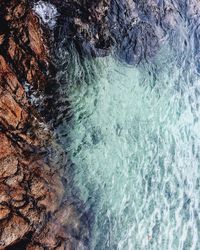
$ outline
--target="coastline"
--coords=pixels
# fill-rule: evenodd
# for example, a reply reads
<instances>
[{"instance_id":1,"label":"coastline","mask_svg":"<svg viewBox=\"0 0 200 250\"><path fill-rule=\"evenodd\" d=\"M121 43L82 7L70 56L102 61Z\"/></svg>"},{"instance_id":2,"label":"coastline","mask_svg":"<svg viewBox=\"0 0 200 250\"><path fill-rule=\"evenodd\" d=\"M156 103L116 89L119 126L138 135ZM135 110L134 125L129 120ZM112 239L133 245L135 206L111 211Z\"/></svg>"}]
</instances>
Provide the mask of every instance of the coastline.
<instances>
[{"instance_id":1,"label":"coastline","mask_svg":"<svg viewBox=\"0 0 200 250\"><path fill-rule=\"evenodd\" d=\"M43 26L27 1L13 1L9 3L6 1L1 1L1 22L5 25L0 36L0 65L1 79L0 117L1 129L0 136L1 140L0 151L0 225L1 229L0 236L0 249L75 249L83 247L88 238L87 222L83 222L75 206L73 201L66 200L64 186L64 182L62 176L62 166L54 165L51 153L56 146L53 137L53 129L46 123L44 118L31 103L31 99L28 97L27 88L32 92L44 95L52 76L54 72L51 64L50 45L47 41L50 35Z\"/></svg>"}]
</instances>

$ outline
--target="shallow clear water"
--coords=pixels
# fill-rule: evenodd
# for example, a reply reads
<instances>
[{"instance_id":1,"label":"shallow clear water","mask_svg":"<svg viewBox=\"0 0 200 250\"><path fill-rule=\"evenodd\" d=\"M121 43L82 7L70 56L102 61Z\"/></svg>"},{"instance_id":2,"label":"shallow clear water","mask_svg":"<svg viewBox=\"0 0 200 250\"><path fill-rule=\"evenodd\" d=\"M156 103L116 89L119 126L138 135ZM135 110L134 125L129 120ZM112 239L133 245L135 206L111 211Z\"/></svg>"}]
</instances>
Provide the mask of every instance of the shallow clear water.
<instances>
[{"instance_id":1,"label":"shallow clear water","mask_svg":"<svg viewBox=\"0 0 200 250\"><path fill-rule=\"evenodd\" d=\"M103 58L85 60L81 64L75 54L68 70L68 85L66 93L71 104L74 115L73 119L58 128L71 160L75 165L73 184L78 191L78 195L92 210L94 216L91 226L91 236L90 249L100 250L109 249L113 250L164 249L200 249L200 154L200 111L199 107L200 95L200 78L192 71L185 71L180 65L174 52L167 45L163 45L151 64L147 63L136 67L123 64L111 56Z\"/></svg>"},{"instance_id":2,"label":"shallow clear water","mask_svg":"<svg viewBox=\"0 0 200 250\"><path fill-rule=\"evenodd\" d=\"M68 154L67 177L73 190L67 190L70 196L76 194L85 204L92 215L90 221L91 231L90 250L179 250L200 249L200 110L200 58L199 28L200 5L198 0L170 0L124 1L112 0L109 12L110 29L115 41L114 51L118 58L110 56L94 59L80 58L74 47L71 52L68 47L71 42L66 42L67 35L64 31L60 43L55 50L60 66L57 81L60 85L60 89L56 90L59 97L52 105L56 105L56 125L59 124L56 131ZM56 8L51 4L40 1L34 7L35 12L40 16L43 22L53 29L59 14ZM118 61L124 61L138 66L131 66Z\"/></svg>"}]
</instances>

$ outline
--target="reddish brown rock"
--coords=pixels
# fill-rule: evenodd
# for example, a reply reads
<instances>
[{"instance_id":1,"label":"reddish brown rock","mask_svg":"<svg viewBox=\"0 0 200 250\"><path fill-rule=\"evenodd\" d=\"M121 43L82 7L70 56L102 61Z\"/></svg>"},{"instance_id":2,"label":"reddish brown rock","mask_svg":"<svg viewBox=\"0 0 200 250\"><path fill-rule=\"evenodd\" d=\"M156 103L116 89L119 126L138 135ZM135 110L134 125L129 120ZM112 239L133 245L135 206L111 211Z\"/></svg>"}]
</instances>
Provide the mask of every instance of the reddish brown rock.
<instances>
[{"instance_id":1,"label":"reddish brown rock","mask_svg":"<svg viewBox=\"0 0 200 250\"><path fill-rule=\"evenodd\" d=\"M9 216L11 211L10 210L7 206L1 205L0 206L0 220L4 220L5 219L9 217L7 216Z\"/></svg>"},{"instance_id":2,"label":"reddish brown rock","mask_svg":"<svg viewBox=\"0 0 200 250\"><path fill-rule=\"evenodd\" d=\"M32 106L31 101L25 90L25 86L41 94L49 84L50 78L48 74L51 70L50 55L49 53L50 49L47 43L49 33L43 29L39 20L32 11L27 0L12 0L14 1L1 0L0 22L4 25L4 28L0 28L0 249L30 249L38 250L43 249L74 249L73 246L84 243L78 243L83 241L82 235L87 235L87 230L83 230L84 227L81 221L78 213L73 205L64 203L64 186L61 179L61 170L51 164L46 148L52 148L54 143L52 133L39 112ZM73 228L76 232L76 237L72 234Z\"/></svg>"},{"instance_id":3,"label":"reddish brown rock","mask_svg":"<svg viewBox=\"0 0 200 250\"><path fill-rule=\"evenodd\" d=\"M10 191L8 186L4 184L1 183L0 186L0 204L5 205L5 204L8 205L10 200L10 198L9 191Z\"/></svg>"},{"instance_id":4,"label":"reddish brown rock","mask_svg":"<svg viewBox=\"0 0 200 250\"><path fill-rule=\"evenodd\" d=\"M11 142L4 133L0 133L0 142L1 140L0 149L0 159L4 159L9 156L11 155L9 154L11 154L13 150Z\"/></svg>"},{"instance_id":5,"label":"reddish brown rock","mask_svg":"<svg viewBox=\"0 0 200 250\"><path fill-rule=\"evenodd\" d=\"M80 219L77 211L73 205L69 203L65 202L49 221L45 226L43 231L35 237L36 245L45 246L51 249L66 249L68 250L83 249L83 242L89 237L88 232L85 227L81 222L80 224ZM32 249L30 244L28 249ZM81 234L81 240L78 238Z\"/></svg>"},{"instance_id":6,"label":"reddish brown rock","mask_svg":"<svg viewBox=\"0 0 200 250\"><path fill-rule=\"evenodd\" d=\"M22 239L30 230L30 226L28 222L23 219L23 218L16 215L14 215L10 218L5 220L1 223L1 247L0 249L4 249L2 248L10 245Z\"/></svg>"},{"instance_id":7,"label":"reddish brown rock","mask_svg":"<svg viewBox=\"0 0 200 250\"><path fill-rule=\"evenodd\" d=\"M31 12L28 15L27 19L28 27L29 39L30 43L30 47L34 53L38 56L43 60L47 59L48 50L45 48L45 44L43 40L41 40L41 35L42 31L37 17Z\"/></svg>"},{"instance_id":8,"label":"reddish brown rock","mask_svg":"<svg viewBox=\"0 0 200 250\"><path fill-rule=\"evenodd\" d=\"M1 178L5 178L11 176L12 176L17 172L18 168L18 162L17 158L11 155L11 156L6 157L0 160L0 176Z\"/></svg>"}]
</instances>

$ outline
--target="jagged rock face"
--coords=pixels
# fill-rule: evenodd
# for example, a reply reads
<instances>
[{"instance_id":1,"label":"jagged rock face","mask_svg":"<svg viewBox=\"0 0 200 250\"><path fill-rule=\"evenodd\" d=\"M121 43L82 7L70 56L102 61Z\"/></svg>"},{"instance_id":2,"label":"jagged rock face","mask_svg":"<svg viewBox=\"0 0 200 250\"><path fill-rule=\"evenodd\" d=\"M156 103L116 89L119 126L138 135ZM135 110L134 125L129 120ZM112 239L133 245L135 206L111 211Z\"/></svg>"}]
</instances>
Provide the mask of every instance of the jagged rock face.
<instances>
[{"instance_id":1,"label":"jagged rock face","mask_svg":"<svg viewBox=\"0 0 200 250\"><path fill-rule=\"evenodd\" d=\"M46 150L52 146L52 134L39 113L35 110L30 101L25 90L27 86L31 87L37 92L44 92L48 86L51 68L49 49L49 45L45 36L39 20L32 11L27 1L23 0L19 1L15 0L11 1L1 0L0 21L0 128L0 242L0 249L74 249L74 246L81 247L88 236L87 230L79 218L79 214L72 202L64 202L64 188L61 178L61 172L50 161Z\"/></svg>"}]
</instances>

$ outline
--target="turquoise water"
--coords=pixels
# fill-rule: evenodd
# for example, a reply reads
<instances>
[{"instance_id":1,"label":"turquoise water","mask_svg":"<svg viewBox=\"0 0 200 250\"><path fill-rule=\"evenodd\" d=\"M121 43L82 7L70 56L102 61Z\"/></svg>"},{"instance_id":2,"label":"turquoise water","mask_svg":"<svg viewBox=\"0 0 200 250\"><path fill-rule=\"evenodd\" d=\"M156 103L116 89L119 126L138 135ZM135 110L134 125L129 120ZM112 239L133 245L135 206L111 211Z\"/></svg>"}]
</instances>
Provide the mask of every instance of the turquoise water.
<instances>
[{"instance_id":1,"label":"turquoise water","mask_svg":"<svg viewBox=\"0 0 200 250\"><path fill-rule=\"evenodd\" d=\"M81 63L74 54L68 70L68 85L66 91L75 117L60 128L60 134L65 134L65 146L71 160L75 164L74 171L73 185L77 189L78 195L91 209L93 216L91 224L91 236L90 249L101 250L107 249L114 250L134 250L153 249L158 250L175 249L200 249L200 199L200 112L199 108L200 94L200 78L191 71L185 72L178 62L174 53L166 45L159 52L151 64L147 63L136 67L123 64L111 56L97 59L86 59Z\"/></svg>"}]
</instances>

